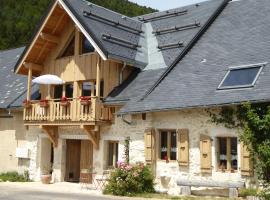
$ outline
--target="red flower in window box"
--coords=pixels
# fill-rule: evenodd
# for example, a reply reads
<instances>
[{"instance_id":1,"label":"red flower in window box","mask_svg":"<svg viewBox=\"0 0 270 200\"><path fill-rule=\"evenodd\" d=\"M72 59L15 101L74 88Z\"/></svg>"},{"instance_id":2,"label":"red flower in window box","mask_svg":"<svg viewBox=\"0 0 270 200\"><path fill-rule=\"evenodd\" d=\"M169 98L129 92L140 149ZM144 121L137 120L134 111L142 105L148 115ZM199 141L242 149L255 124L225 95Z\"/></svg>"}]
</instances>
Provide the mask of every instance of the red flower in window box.
<instances>
[{"instance_id":1,"label":"red flower in window box","mask_svg":"<svg viewBox=\"0 0 270 200\"><path fill-rule=\"evenodd\" d=\"M40 100L39 104L41 108L42 107L45 108L49 106L49 104L48 100Z\"/></svg>"},{"instance_id":2,"label":"red flower in window box","mask_svg":"<svg viewBox=\"0 0 270 200\"><path fill-rule=\"evenodd\" d=\"M61 106L69 106L70 104L70 102L67 97L62 97L60 103Z\"/></svg>"},{"instance_id":3,"label":"red flower in window box","mask_svg":"<svg viewBox=\"0 0 270 200\"><path fill-rule=\"evenodd\" d=\"M31 101L29 100L24 100L23 103L23 107L27 109L31 107Z\"/></svg>"},{"instance_id":4,"label":"red flower in window box","mask_svg":"<svg viewBox=\"0 0 270 200\"><path fill-rule=\"evenodd\" d=\"M87 106L91 104L91 97L82 96L81 95L80 100L81 105L83 105Z\"/></svg>"}]
</instances>

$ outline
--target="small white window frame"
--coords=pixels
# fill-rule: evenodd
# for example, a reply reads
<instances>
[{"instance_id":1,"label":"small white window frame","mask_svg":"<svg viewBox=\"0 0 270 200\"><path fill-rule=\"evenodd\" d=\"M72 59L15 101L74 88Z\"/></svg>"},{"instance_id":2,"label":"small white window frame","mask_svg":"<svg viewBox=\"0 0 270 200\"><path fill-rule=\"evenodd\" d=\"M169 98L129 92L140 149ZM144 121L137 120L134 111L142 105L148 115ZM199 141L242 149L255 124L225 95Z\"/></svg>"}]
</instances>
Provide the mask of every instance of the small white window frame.
<instances>
[{"instance_id":1,"label":"small white window frame","mask_svg":"<svg viewBox=\"0 0 270 200\"><path fill-rule=\"evenodd\" d=\"M262 63L260 63L249 65L245 65L233 67L229 67L228 71L227 72L219 85L217 89L220 90L232 89L236 89L247 88L254 87L255 84L260 74L263 69L268 63L266 62ZM255 78L252 83L252 84L241 85L229 86L222 86L222 85L231 71L239 69L243 69L258 68L256 67L260 67L260 68Z\"/></svg>"}]
</instances>

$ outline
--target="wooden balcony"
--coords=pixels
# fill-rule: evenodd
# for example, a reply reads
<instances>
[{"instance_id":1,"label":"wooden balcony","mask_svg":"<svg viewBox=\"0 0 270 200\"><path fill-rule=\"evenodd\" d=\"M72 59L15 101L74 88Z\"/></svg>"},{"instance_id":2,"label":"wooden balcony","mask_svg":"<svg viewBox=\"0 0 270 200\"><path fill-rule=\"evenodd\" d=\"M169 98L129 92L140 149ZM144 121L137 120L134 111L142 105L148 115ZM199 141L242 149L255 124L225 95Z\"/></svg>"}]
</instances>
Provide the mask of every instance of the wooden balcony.
<instances>
[{"instance_id":1,"label":"wooden balcony","mask_svg":"<svg viewBox=\"0 0 270 200\"><path fill-rule=\"evenodd\" d=\"M44 102L43 104L39 101L31 101L30 105L24 107L24 115L23 117L25 125L96 125L99 123L110 122L113 116L110 108L104 107L102 103L99 99L95 97L91 97L89 104L83 104L79 98L73 99L68 99L68 103L64 103L59 99L52 99Z\"/></svg>"}]
</instances>

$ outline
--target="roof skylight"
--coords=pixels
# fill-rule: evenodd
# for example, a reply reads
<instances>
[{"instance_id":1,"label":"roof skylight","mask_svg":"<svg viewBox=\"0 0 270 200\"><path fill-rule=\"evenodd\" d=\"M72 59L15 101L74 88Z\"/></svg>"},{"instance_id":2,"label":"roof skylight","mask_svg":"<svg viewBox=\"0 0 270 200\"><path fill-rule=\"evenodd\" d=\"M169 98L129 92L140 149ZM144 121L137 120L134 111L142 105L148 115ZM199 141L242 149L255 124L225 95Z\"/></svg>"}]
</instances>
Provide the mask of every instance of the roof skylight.
<instances>
[{"instance_id":1,"label":"roof skylight","mask_svg":"<svg viewBox=\"0 0 270 200\"><path fill-rule=\"evenodd\" d=\"M229 89L240 88L253 87L264 65L265 67L266 63L262 63L260 64L245 66L235 67L229 68L229 69L219 86L218 89Z\"/></svg>"}]
</instances>

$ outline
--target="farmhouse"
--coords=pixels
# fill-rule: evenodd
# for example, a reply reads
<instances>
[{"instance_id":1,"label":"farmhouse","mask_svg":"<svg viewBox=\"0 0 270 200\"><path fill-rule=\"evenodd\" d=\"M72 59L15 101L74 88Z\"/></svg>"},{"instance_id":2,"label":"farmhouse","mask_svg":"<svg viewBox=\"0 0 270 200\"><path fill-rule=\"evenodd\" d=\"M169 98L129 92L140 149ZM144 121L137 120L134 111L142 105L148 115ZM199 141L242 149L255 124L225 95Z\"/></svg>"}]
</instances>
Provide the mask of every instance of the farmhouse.
<instances>
[{"instance_id":1,"label":"farmhouse","mask_svg":"<svg viewBox=\"0 0 270 200\"><path fill-rule=\"evenodd\" d=\"M255 179L249 153L241 143L236 129L230 129L212 122L208 111L214 112L224 106L234 106L246 101L255 102L268 102L270 98L269 88L270 80L269 61L270 57L269 12L270 1L266 0L242 0L238 1L220 0L207 1L202 3L132 18L127 17L83 0L55 0L35 33L31 42L22 54L15 67L15 73L28 76L28 82L26 99L28 103L23 112L24 125L28 127L28 131L37 138L34 142L38 148L32 150L37 156L36 160L30 160L36 168L29 173L37 180L45 169L52 165L54 181L62 181L79 182L82 171L86 169L95 169L99 175L106 169L117 165L117 161L123 160L125 140L130 139L130 162L144 162L151 165L159 184L160 190L166 189L171 193L179 193L181 184L187 179L196 183L200 182L202 186L212 186L223 181L231 188L230 183L236 183L237 187L255 185ZM33 78L48 74L56 75L65 82L61 85L40 85L41 100L31 100L31 82Z\"/></svg>"}]
</instances>

